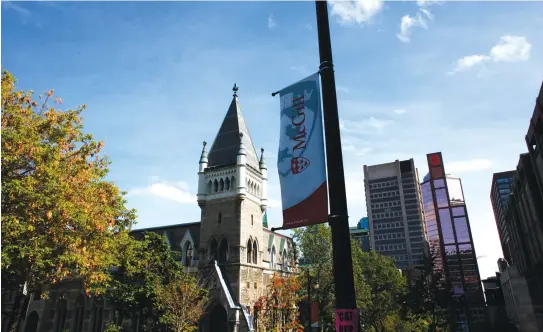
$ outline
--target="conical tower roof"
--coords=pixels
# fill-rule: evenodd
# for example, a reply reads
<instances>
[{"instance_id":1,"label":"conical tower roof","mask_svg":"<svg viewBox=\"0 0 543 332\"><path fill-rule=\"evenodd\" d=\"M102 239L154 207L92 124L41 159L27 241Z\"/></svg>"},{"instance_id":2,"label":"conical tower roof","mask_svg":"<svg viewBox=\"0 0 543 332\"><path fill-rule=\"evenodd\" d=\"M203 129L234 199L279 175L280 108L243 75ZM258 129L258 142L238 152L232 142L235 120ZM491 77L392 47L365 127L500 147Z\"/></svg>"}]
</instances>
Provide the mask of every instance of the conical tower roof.
<instances>
[{"instance_id":1,"label":"conical tower roof","mask_svg":"<svg viewBox=\"0 0 543 332\"><path fill-rule=\"evenodd\" d=\"M259 161L245 121L243 117L237 95L238 88L236 84L234 87L234 95L231 103L217 135L208 154L208 167L214 167L230 165L235 165L237 161L237 156L240 145L240 137L239 132L243 133L241 138L246 151L247 166L248 165L257 170L259 169Z\"/></svg>"}]
</instances>

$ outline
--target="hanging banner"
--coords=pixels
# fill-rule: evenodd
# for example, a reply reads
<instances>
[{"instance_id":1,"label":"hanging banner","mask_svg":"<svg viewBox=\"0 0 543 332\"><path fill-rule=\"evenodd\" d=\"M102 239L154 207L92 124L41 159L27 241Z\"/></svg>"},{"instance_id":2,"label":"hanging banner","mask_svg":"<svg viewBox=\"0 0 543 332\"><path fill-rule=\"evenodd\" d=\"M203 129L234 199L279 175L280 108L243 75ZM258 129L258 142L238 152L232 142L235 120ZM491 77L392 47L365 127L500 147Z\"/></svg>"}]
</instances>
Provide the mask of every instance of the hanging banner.
<instances>
[{"instance_id":1,"label":"hanging banner","mask_svg":"<svg viewBox=\"0 0 543 332\"><path fill-rule=\"evenodd\" d=\"M325 154L319 80L319 74L316 73L280 91L280 140L278 156L278 168L282 198L283 214L283 229L292 228L327 222L328 216L328 202Z\"/></svg>"}]
</instances>

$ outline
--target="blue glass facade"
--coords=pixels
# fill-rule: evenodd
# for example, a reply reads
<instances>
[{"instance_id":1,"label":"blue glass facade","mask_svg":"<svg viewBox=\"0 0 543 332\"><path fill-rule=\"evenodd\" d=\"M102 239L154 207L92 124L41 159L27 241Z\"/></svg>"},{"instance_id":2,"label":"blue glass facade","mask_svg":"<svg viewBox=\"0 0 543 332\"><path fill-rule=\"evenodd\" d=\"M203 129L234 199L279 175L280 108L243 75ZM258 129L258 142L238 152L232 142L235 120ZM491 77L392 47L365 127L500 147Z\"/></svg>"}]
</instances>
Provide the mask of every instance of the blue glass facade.
<instances>
[{"instance_id":1,"label":"blue glass facade","mask_svg":"<svg viewBox=\"0 0 543 332\"><path fill-rule=\"evenodd\" d=\"M515 171L506 171L508 172L495 173L493 177L490 197L493 209L504 257L510 265L512 264L511 245L510 243L511 239L510 231L507 225L507 212L508 202L510 198L512 184Z\"/></svg>"}]
</instances>

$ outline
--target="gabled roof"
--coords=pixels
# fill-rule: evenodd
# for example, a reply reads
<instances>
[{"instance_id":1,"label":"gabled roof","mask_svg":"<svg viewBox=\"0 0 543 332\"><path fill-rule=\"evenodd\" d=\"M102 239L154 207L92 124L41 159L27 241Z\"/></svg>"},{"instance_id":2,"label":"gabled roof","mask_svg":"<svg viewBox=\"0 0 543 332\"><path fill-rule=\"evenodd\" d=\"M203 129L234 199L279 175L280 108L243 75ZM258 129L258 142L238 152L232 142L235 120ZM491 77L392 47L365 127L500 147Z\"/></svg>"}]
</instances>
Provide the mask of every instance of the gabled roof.
<instances>
[{"instance_id":1,"label":"gabled roof","mask_svg":"<svg viewBox=\"0 0 543 332\"><path fill-rule=\"evenodd\" d=\"M237 95L235 94L217 135L209 152L208 157L208 167L215 167L229 165L235 165L237 161L237 156L240 145L240 137L239 132L243 133L243 141L246 152L247 164L258 171L259 163L257 155L246 124L241 111Z\"/></svg>"},{"instance_id":2,"label":"gabled roof","mask_svg":"<svg viewBox=\"0 0 543 332\"><path fill-rule=\"evenodd\" d=\"M181 251L181 242L186 232L190 232L193 240L195 241L194 245L197 249L199 246L200 222L194 222L192 223L188 223L172 225L155 227L135 230L131 231L132 236L139 240L142 239L145 232L155 232L162 235L166 235L167 238L170 244L171 249L177 251Z\"/></svg>"}]
</instances>

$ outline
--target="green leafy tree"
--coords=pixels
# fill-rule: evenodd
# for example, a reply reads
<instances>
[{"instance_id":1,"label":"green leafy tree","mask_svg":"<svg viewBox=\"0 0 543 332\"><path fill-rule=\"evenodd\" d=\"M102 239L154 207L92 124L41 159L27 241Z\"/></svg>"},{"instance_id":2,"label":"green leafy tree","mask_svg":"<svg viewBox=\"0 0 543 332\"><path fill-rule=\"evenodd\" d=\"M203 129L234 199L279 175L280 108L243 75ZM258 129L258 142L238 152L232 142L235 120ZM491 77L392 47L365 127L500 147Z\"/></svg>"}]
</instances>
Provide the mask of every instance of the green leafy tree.
<instances>
[{"instance_id":1,"label":"green leafy tree","mask_svg":"<svg viewBox=\"0 0 543 332\"><path fill-rule=\"evenodd\" d=\"M86 291L100 293L107 288L109 280L108 268L117 264L118 245L128 238L127 232L135 221L135 210L126 209L124 195L113 182L107 181L109 160L100 153L104 143L95 141L91 135L83 131L81 115L86 106L64 111L48 105L53 98L53 90L35 100L32 91L16 91L16 80L10 72L2 71L1 114L2 137L1 144L1 213L2 251L1 255L2 287L21 292L25 286L29 294L38 288L41 283L51 283L77 278L82 281ZM62 102L60 98L56 98L57 105Z\"/></svg>"},{"instance_id":2,"label":"green leafy tree","mask_svg":"<svg viewBox=\"0 0 543 332\"><path fill-rule=\"evenodd\" d=\"M160 312L156 306L158 302L158 292L162 290L164 285L168 285L177 281L188 280L180 263L176 262L176 253L171 251L164 237L154 232L147 232L141 241L134 240L125 242L119 252L120 264L111 271L112 282L111 287L106 294L107 298L119 309L121 316L126 318L140 316L144 317L144 325L151 324L150 328L159 324Z\"/></svg>"},{"instance_id":3,"label":"green leafy tree","mask_svg":"<svg viewBox=\"0 0 543 332\"><path fill-rule=\"evenodd\" d=\"M183 273L180 277L165 284L156 283L156 297L155 306L160 312L160 322L170 327L176 332L191 332L197 330L199 321L204 314L209 304L208 291L202 287L195 277Z\"/></svg>"}]
</instances>

